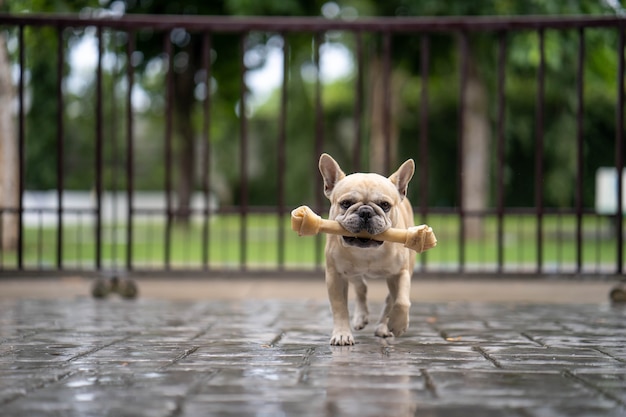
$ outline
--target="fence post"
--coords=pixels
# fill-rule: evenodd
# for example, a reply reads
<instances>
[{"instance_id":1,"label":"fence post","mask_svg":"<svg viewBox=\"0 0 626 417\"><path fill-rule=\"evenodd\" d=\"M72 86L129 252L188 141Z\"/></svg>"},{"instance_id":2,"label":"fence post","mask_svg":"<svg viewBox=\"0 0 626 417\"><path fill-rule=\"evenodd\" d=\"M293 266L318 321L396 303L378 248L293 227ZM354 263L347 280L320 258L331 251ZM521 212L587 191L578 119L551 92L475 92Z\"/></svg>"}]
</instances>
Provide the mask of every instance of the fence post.
<instances>
[{"instance_id":1,"label":"fence post","mask_svg":"<svg viewBox=\"0 0 626 417\"><path fill-rule=\"evenodd\" d=\"M245 272L247 261L247 226L248 204L249 199L248 192L248 147L246 94L247 88L245 81L246 68L245 63L245 50L246 34L242 32L240 40L240 96L239 111L240 133L240 216L240 269Z\"/></svg>"},{"instance_id":2,"label":"fence post","mask_svg":"<svg viewBox=\"0 0 626 417\"><path fill-rule=\"evenodd\" d=\"M131 64L131 60L135 45L135 35L134 31L130 30L126 33L128 37L126 51L127 55L126 72L127 81L126 104L126 145L127 149L126 166L126 179L127 217L126 240L126 269L129 271L133 269L133 224L134 209L133 204L134 182L134 148L133 125L132 91L134 83L134 70Z\"/></svg>"},{"instance_id":3,"label":"fence post","mask_svg":"<svg viewBox=\"0 0 626 417\"><path fill-rule=\"evenodd\" d=\"M284 219L286 210L285 201L285 184L286 162L286 134L289 70L289 46L287 40L286 34L282 32L283 46L283 68L282 66L283 76L281 90L281 94L279 122L277 165L278 199L278 228L277 232L278 236L278 269L283 271L285 262L285 232Z\"/></svg>"},{"instance_id":4,"label":"fence post","mask_svg":"<svg viewBox=\"0 0 626 417\"><path fill-rule=\"evenodd\" d=\"M166 80L165 131L165 144L164 148L165 152L165 177L164 181L166 205L166 217L164 251L164 259L165 269L169 271L171 264L172 216L171 186L172 180L172 154L173 150L172 141L173 117L174 85L174 64L173 47L171 39L171 31L167 31L164 36L164 50L168 60Z\"/></svg>"},{"instance_id":5,"label":"fence post","mask_svg":"<svg viewBox=\"0 0 626 417\"><path fill-rule=\"evenodd\" d=\"M505 134L506 96L505 92L506 82L506 55L507 49L506 36L506 32L499 32L499 42L497 70L498 71L497 88L498 101L497 118L497 187L496 191L497 205L497 272L502 274L504 263L504 221L505 201L504 172L506 151L505 153L506 139Z\"/></svg>"},{"instance_id":6,"label":"fence post","mask_svg":"<svg viewBox=\"0 0 626 417\"><path fill-rule=\"evenodd\" d=\"M204 207L202 231L202 265L205 270L209 269L209 264L210 242L209 236L210 232L210 225L209 218L211 214L210 209L211 159L211 135L210 131L211 125L211 87L212 67L211 56L212 40L210 34L205 32L202 39L202 65L205 75L205 96L203 101L202 150L202 187L204 198Z\"/></svg>"},{"instance_id":7,"label":"fence post","mask_svg":"<svg viewBox=\"0 0 626 417\"><path fill-rule=\"evenodd\" d=\"M535 195L536 235L536 272L541 274L543 261L543 190L543 165L544 131L543 123L545 94L545 54L544 29L540 28L538 33L540 60L537 76L537 91L535 120L536 124L535 135Z\"/></svg>"},{"instance_id":8,"label":"fence post","mask_svg":"<svg viewBox=\"0 0 626 417\"><path fill-rule=\"evenodd\" d=\"M56 263L59 270L63 269L63 203L64 173L63 169L64 161L64 114L63 91L64 52L63 43L63 31L62 26L57 26L57 77L56 81L57 93L57 111L56 115L57 131L57 169L56 173L57 181L57 206Z\"/></svg>"},{"instance_id":9,"label":"fence post","mask_svg":"<svg viewBox=\"0 0 626 417\"><path fill-rule=\"evenodd\" d=\"M459 239L459 272L464 272L465 256L465 222L464 191L464 182L463 178L464 174L464 138L465 106L466 99L468 64L468 41L468 36L466 32L459 32L459 52L460 56L459 79L459 99L457 121L457 189L459 225L458 237Z\"/></svg>"},{"instance_id":10,"label":"fence post","mask_svg":"<svg viewBox=\"0 0 626 417\"><path fill-rule=\"evenodd\" d=\"M102 130L103 126L102 119L103 115L102 102L102 60L103 46L102 27L98 25L97 30L98 54L96 76L96 118L95 122L96 128L95 165L95 192L96 202L95 213L96 217L95 226L95 264L96 270L100 270L102 266L101 264L102 254L101 240L102 232L102 171L103 167L102 160L103 134Z\"/></svg>"},{"instance_id":11,"label":"fence post","mask_svg":"<svg viewBox=\"0 0 626 417\"><path fill-rule=\"evenodd\" d=\"M583 122L584 114L584 71L585 49L585 41L584 28L579 29L579 44L577 68L577 148L576 201L576 273L582 272L582 237L583 215L583 187L584 155L584 126Z\"/></svg>"},{"instance_id":12,"label":"fence post","mask_svg":"<svg viewBox=\"0 0 626 417\"><path fill-rule=\"evenodd\" d=\"M624 49L625 45L624 34L624 27L620 25L619 32L618 52L617 93L616 126L615 162L617 174L617 208L615 217L616 223L617 252L616 261L616 274L623 274L623 206L622 202L623 196L623 183L622 174L624 162L624 135L623 131L624 127Z\"/></svg>"}]
</instances>

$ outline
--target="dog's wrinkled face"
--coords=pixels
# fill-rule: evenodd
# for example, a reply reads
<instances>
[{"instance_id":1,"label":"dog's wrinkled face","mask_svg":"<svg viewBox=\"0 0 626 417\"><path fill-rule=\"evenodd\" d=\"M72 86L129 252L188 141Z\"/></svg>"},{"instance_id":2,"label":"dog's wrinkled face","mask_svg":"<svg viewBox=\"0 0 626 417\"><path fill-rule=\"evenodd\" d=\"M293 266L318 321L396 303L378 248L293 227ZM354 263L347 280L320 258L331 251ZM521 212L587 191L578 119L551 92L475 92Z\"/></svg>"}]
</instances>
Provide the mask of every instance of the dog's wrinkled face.
<instances>
[{"instance_id":1,"label":"dog's wrinkled face","mask_svg":"<svg viewBox=\"0 0 626 417\"><path fill-rule=\"evenodd\" d=\"M399 195L396 188L386 178L376 174L353 174L344 178L336 185L331 197L331 218L337 221L348 231L356 234L363 231L373 235L380 234L392 226L390 215L395 204L399 203ZM343 241L346 245L367 248L374 248L380 246L384 242L371 239L352 237L343 237Z\"/></svg>"},{"instance_id":2,"label":"dog's wrinkled face","mask_svg":"<svg viewBox=\"0 0 626 417\"><path fill-rule=\"evenodd\" d=\"M329 218L337 221L347 230L353 233L366 232L372 235L380 234L395 225L397 214L397 207L405 197L407 185L413 174L414 168L413 161L408 161L395 173L389 178L376 174L357 173L346 176L335 161L328 155L324 154L320 159L320 171L324 179L325 187L324 191L331 203ZM363 248L378 248L384 243L373 239L353 237L342 237L343 246L353 246Z\"/></svg>"}]
</instances>

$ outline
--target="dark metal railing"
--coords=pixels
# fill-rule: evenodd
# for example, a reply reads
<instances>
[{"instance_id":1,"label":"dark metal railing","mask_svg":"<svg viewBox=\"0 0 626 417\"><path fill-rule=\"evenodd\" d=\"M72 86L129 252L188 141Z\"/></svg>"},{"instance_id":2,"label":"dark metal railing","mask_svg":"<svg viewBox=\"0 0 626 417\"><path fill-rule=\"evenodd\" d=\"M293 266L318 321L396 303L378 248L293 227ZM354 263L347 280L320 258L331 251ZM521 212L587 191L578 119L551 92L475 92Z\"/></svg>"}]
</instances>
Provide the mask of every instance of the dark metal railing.
<instances>
[{"instance_id":1,"label":"dark metal railing","mask_svg":"<svg viewBox=\"0 0 626 417\"><path fill-rule=\"evenodd\" d=\"M317 191L308 202L319 212L325 211L321 181L315 167L318 156L327 148L320 68L320 47L323 33L339 31L353 34L355 66L352 165L355 171L365 167L362 150L367 148L364 129L366 98L364 35L377 35L381 43L383 95L384 171L390 172L395 155L391 153L393 37L400 35L419 39L419 76L422 81L419 99L419 137L412 151L419 165L413 185L420 190L414 202L418 220L440 222L434 226L440 240L439 249L420 256L418 269L426 273L622 275L624 266L622 176L617 174L616 208L607 237L601 226L607 216L596 213L583 198L585 158L584 140L585 34L588 30L604 30L617 34L617 91L615 95L615 169L620 174L624 165L624 19L617 17L540 17L366 18L350 21L298 17L146 16L80 17L75 15L0 15L0 28L15 34L18 46L14 60L17 70L17 124L19 196L16 207L0 203L0 227L4 218L15 219L18 232L15 248L0 248L0 273L77 270L86 271L120 270L253 271L321 270L323 255L321 238L297 239L288 229L289 200L286 191L289 92L287 75L282 77L277 118L276 165L276 204L269 208L250 204L251 125L246 112L248 104L245 63L246 37L253 32L310 34L313 44L313 62L319 73L314 84L314 128L310 154L307 158ZM174 100L174 46L169 34L178 27L201 36L201 68L208 91L213 71L211 57L214 35L225 33L239 35L239 73L238 192L236 205L211 208L212 161L221 156L211 137L214 107L209 92L201 101L200 205L188 210L200 226L179 228L175 217L181 213L173 202ZM52 208L25 208L26 96L26 29L52 26L57 32L57 97L56 128L56 206ZM545 35L546 31L578 31L578 52L575 70L576 86L575 202L572 208L556 209L545 206L544 176L546 60ZM63 82L67 47L63 34L65 29L95 27L98 50L95 88L94 163L93 175L95 200L92 208L81 210L65 206L66 153L67 149ZM168 57L164 88L165 101L163 158L165 207L159 208L135 207L137 132L132 96L136 73L132 63L138 31L148 29L163 34L163 54ZM497 48L495 98L495 176L494 207L478 211L464 207L465 107L468 84L470 33L484 33L494 37ZM522 31L537 32L539 47L539 61L536 76L534 183L534 206L526 208L508 207L505 200L507 152L506 120L508 99L506 92L508 35ZM433 36L443 35L458 37L458 95L456 160L456 205L447 208L434 206L428 197L431 178L428 154L434 148L429 127L432 93L428 86L432 74ZM106 144L103 76L104 31L126 32L125 100L124 189L105 190L103 149ZM70 260L68 215L75 213L92 217L93 224L79 233L73 249L93 246L93 254ZM124 221L115 225L104 221L105 193L109 190L125 198ZM469 239L465 224L472 217L494 222L491 241ZM507 234L525 235L529 227L535 235L519 248L516 261L507 246ZM558 259L568 235L574 235L574 257L569 260ZM555 226L556 232L555 255L546 256L547 228ZM156 257L145 255L153 250L138 243L141 238L151 242L162 236ZM289 73L290 44L285 40L282 48L283 74ZM50 230L41 225L48 214L56 217ZM38 216L39 225L25 225L26 215ZM589 222L595 222L592 241L586 244ZM563 219L574 219L574 226L562 227ZM609 253L594 248L606 243ZM144 223L144 216L157 221Z\"/></svg>"}]
</instances>

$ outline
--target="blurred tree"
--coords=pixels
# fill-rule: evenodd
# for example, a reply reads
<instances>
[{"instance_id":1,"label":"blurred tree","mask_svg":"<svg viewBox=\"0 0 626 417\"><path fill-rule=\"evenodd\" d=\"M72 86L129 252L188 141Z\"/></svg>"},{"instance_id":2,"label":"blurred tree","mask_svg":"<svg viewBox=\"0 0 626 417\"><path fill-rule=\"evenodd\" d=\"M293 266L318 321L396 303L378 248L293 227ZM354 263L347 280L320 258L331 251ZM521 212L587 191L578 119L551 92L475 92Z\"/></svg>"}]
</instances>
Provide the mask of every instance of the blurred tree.
<instances>
[{"instance_id":1,"label":"blurred tree","mask_svg":"<svg viewBox=\"0 0 626 417\"><path fill-rule=\"evenodd\" d=\"M495 84L496 43L485 40L484 34L468 33L467 37L466 88L464 99L463 131L464 145L462 158L463 164L463 201L455 201L469 211L482 211L489 205L492 116L490 112L489 92ZM619 4L614 2L601 2L594 0L561 3L545 0L522 2L496 0L473 2L454 0L443 2L436 0L392 0L384 2L368 2L366 9L371 10L373 15L392 16L443 16L581 14L619 13ZM399 37L394 39L393 74L392 79L396 77L402 67L409 68L410 73L419 74L419 53L413 39L407 40ZM459 52L463 45L431 36L431 41L435 43L431 50L438 52L431 57L431 70L434 75L452 62L459 68ZM557 55L573 63L577 47L576 38L556 35L560 40L547 46L548 67L558 61ZM538 56L538 42L528 44L528 36L516 36L508 41L509 55L518 54L525 50L527 54ZM551 100L557 99L559 92L576 82L573 78L550 78L550 89L547 93L547 111L551 110ZM483 217L467 217L465 226L467 237L478 238L483 235ZM528 67L528 61L509 60L507 65L513 76L508 77L509 83L516 83L515 74ZM587 51L593 54L602 49L602 40L596 36L589 38ZM383 149L382 134L376 134L377 129L372 127L372 149ZM554 143L568 143L561 140L547 144L547 155L553 159L563 154L562 150L553 152ZM375 114L382 114L381 100L373 100L372 107ZM449 74L448 85L458 85L458 72ZM450 154L445 154L444 170L450 171ZM518 176L515 180L522 180L527 188L530 176ZM364 3L348 0L340 3L351 6ZM394 97L400 97L402 88L394 87ZM397 129L392 129L392 145L397 139ZM456 115L450 113L445 123L456 119ZM554 117L548 124L561 126ZM534 115L531 105L524 114ZM568 176L561 173L552 177L562 179ZM379 62L373 62L372 68L380 67ZM553 173L559 169L546 169L546 172ZM569 120L568 126L575 126L575 121ZM374 89L382 83L371 83ZM538 63L535 59L533 69L537 69ZM528 120L530 126L534 125L535 120ZM530 94L523 94L523 98L530 98ZM456 138L456 134L451 132L450 138ZM545 181L549 183L552 179L548 176ZM516 95L509 101L515 103ZM574 146L570 144L567 149L572 150ZM519 159L511 158L515 163ZM374 97L381 95L374 92ZM394 117L391 122L397 123ZM451 151L459 152L452 147Z\"/></svg>"},{"instance_id":2,"label":"blurred tree","mask_svg":"<svg viewBox=\"0 0 626 417\"><path fill-rule=\"evenodd\" d=\"M181 29L176 29L168 35L173 44L174 92L173 102L178 181L176 187L179 215L182 220L188 219L191 196L194 189L196 166L196 145L193 115L197 102L196 96L198 84L203 80L202 65L202 37L197 34L188 33ZM289 0L262 1L230 0L215 2L195 1L175 2L167 0L156 0L148 2L124 0L125 13L187 15L309 15L319 13L321 1ZM240 41L239 37L226 35L213 35L212 40L212 51L220 51L213 56L212 74L218 91L215 108L221 113L220 122L235 128L237 124L237 112L223 112L224 108L237 109L240 95L239 84ZM137 49L143 52L142 60L138 67L142 72L149 63L163 56L163 39L160 34L149 31L141 31L137 38ZM262 45L268 40L267 36L256 34L246 37L246 50L254 49L256 45ZM264 57L254 64L248 65L247 70L263 65ZM237 165L234 159L224 161L230 170ZM211 94L212 88L210 82L205 94ZM103 4L111 6L118 1Z\"/></svg>"},{"instance_id":3,"label":"blurred tree","mask_svg":"<svg viewBox=\"0 0 626 417\"><path fill-rule=\"evenodd\" d=\"M48 189L56 187L57 183L56 169L57 159L57 131L56 124L51 122L56 120L58 111L57 104L57 46L59 38L63 43L68 37L64 35L59 37L57 31L51 27L25 27L25 56L27 67L25 74L27 78L26 88L31 98L26 113L25 179L25 187L29 189ZM8 3L8 11L15 13L26 12L78 12L87 7L97 5L97 0L16 0ZM66 76L69 68L67 64L68 50L63 48L63 75Z\"/></svg>"},{"instance_id":4,"label":"blurred tree","mask_svg":"<svg viewBox=\"0 0 626 417\"><path fill-rule=\"evenodd\" d=\"M24 176L25 186L31 188L52 188L56 183L55 167L56 157L56 131L50 121L55 120L57 111L56 71L55 66L56 37L52 28L43 28L39 30L29 28L25 30L26 58L28 70L24 72L30 99L30 108L26 109L26 126L25 165ZM0 199L5 207L16 208L18 204L18 168L17 139L13 113L16 101L6 45L6 40L9 33L5 31L0 38L0 116ZM0 1L0 10L12 12L38 11L55 12L63 12L78 11L87 5L98 1L76 1L16 0L9 2ZM3 232L1 242L4 248L13 248L17 240L17 222L15 216L5 213L2 220Z\"/></svg>"}]
</instances>

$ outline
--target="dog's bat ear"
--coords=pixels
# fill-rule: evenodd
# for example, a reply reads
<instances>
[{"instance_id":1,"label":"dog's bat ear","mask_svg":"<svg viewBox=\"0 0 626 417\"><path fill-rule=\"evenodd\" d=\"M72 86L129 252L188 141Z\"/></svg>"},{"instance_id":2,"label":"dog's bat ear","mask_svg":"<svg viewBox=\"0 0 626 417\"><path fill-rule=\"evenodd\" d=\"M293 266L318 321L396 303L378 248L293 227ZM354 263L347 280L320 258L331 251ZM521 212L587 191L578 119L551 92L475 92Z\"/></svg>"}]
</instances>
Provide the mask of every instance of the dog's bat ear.
<instances>
[{"instance_id":1,"label":"dog's bat ear","mask_svg":"<svg viewBox=\"0 0 626 417\"><path fill-rule=\"evenodd\" d=\"M345 174L342 170L339 165L330 155L324 153L320 156L319 163L319 169L324 181L324 193L326 197L330 199L330 196L335 186L339 181L345 177Z\"/></svg>"},{"instance_id":2,"label":"dog's bat ear","mask_svg":"<svg viewBox=\"0 0 626 417\"><path fill-rule=\"evenodd\" d=\"M414 174L415 168L415 164L413 159L409 159L400 166L397 171L392 174L389 179L397 188L403 200L407 193L408 184Z\"/></svg>"}]
</instances>

